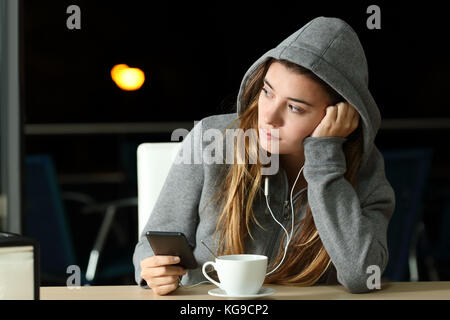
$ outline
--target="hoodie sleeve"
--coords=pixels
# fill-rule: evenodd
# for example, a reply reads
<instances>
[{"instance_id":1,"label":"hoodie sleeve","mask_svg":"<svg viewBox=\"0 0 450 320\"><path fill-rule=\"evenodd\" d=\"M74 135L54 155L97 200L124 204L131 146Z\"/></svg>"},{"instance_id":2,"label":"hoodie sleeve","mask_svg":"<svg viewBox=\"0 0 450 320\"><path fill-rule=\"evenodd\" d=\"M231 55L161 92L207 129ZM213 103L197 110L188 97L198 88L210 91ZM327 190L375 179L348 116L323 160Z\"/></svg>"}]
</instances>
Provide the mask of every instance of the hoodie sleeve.
<instances>
[{"instance_id":1,"label":"hoodie sleeve","mask_svg":"<svg viewBox=\"0 0 450 320\"><path fill-rule=\"evenodd\" d=\"M143 287L148 287L145 281L141 277L141 269L140 264L143 259L154 255L145 235L147 231L171 231L184 233L191 246L195 245L195 235L198 222L198 207L203 186L203 167L201 163L201 142L202 120L195 125L195 126L183 140L175 160L170 169L161 191L146 225L135 248L133 256L133 262L135 269L135 279L138 284Z\"/></svg>"},{"instance_id":2,"label":"hoodie sleeve","mask_svg":"<svg viewBox=\"0 0 450 320\"><path fill-rule=\"evenodd\" d=\"M381 153L373 146L372 154L359 177L358 189L362 190L360 195L344 177L346 170L346 162L343 147L346 138L340 137L325 137L317 138L309 137L304 140L305 161L304 176L308 184L308 199L312 212L314 221L322 242L336 268L338 281L352 293L361 293L369 291L367 281L372 272L367 272L367 268L372 265L379 266L381 276L388 262L387 233L387 227L395 206L394 191L385 177L384 162Z\"/></svg>"}]
</instances>

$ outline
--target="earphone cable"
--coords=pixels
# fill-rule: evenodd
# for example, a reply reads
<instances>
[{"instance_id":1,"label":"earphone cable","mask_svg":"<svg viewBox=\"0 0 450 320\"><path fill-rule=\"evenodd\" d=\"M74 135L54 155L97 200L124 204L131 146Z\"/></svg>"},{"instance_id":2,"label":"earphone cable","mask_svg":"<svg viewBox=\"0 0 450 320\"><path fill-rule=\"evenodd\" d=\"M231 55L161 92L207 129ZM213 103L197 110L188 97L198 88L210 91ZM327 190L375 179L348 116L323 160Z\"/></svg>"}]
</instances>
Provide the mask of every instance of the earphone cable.
<instances>
[{"instance_id":1,"label":"earphone cable","mask_svg":"<svg viewBox=\"0 0 450 320\"><path fill-rule=\"evenodd\" d=\"M291 190L290 197L290 201L291 205L292 215L291 219L292 219L291 233L289 234L282 224L276 219L270 207L268 199L268 193L267 195L268 188L266 188L265 199L266 197L266 203L269 210L271 214L273 219L281 226L284 231L286 235L287 241L285 247L284 253L282 259L278 265L272 270L266 274L266 276L271 274L277 270L280 267L284 260L286 255L289 244L292 238L294 226L294 220L295 222L294 215L292 195L292 194L298 179L304 167L303 165L299 172ZM266 179L268 179L267 176Z\"/></svg>"}]
</instances>

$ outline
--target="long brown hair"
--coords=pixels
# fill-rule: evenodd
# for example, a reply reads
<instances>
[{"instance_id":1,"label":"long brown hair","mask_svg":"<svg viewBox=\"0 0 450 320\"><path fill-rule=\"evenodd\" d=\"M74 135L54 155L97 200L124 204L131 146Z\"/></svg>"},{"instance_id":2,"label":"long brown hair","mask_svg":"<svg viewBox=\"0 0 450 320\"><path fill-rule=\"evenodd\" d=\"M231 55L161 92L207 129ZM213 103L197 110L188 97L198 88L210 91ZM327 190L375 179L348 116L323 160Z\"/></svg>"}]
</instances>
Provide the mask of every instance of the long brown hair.
<instances>
[{"instance_id":1,"label":"long brown hair","mask_svg":"<svg viewBox=\"0 0 450 320\"><path fill-rule=\"evenodd\" d=\"M234 153L235 157L246 157L242 164L235 162L225 174L222 186L214 197L222 210L218 222L215 234L219 236L217 255L239 254L244 253L244 245L249 236L252 237L251 228L258 223L255 218L253 210L253 203L257 195L261 192L262 178L261 171L262 165L260 161L250 163L249 158L257 154L255 143L245 141L245 155L238 155L236 146ZM331 271L331 260L323 245L315 226L310 206L306 202L306 213L305 218L297 222L294 228L301 228L296 237L291 240L290 247L283 263L275 272L266 277L265 283L290 284L304 286L314 285L326 271ZM258 98L263 85L263 79L269 67L273 61L278 61L291 70L307 76L321 84L328 94L333 104L344 100L337 92L308 69L288 61L269 58L257 68L249 78L243 93L242 106L245 110L228 128L239 122L238 128L244 131L251 129L258 131ZM344 176L356 190L357 184L357 174L362 152L362 138L361 123L357 129L349 135L343 146L347 164L347 170ZM281 260L284 253L283 238L280 244L279 254L273 261L269 269L272 270ZM295 210L299 209L301 203L306 200L307 193L305 191L297 202Z\"/></svg>"}]
</instances>

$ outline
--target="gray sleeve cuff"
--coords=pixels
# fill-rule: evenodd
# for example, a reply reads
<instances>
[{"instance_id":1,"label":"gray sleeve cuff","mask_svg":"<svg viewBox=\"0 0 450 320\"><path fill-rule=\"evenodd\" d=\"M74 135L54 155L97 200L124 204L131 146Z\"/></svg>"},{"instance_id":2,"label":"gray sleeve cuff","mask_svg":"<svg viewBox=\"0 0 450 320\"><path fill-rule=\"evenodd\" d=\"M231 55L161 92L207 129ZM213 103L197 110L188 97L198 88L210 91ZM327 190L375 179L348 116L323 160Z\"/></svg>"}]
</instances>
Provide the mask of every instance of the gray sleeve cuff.
<instances>
[{"instance_id":1,"label":"gray sleeve cuff","mask_svg":"<svg viewBox=\"0 0 450 320\"><path fill-rule=\"evenodd\" d=\"M305 159L305 168L310 166L310 168L327 166L328 167L340 167L346 169L346 160L345 155L343 149L343 145L348 139L344 137L306 137L303 143L304 147Z\"/></svg>"}]
</instances>

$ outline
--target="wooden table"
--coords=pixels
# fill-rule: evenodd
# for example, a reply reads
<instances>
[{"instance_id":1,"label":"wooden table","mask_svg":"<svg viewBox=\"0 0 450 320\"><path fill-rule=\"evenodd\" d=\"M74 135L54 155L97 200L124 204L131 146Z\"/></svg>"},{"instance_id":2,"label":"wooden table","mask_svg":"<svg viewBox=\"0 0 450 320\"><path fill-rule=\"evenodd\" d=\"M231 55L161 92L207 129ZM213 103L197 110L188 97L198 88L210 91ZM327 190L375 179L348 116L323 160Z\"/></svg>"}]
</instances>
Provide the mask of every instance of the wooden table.
<instances>
[{"instance_id":1,"label":"wooden table","mask_svg":"<svg viewBox=\"0 0 450 320\"><path fill-rule=\"evenodd\" d=\"M359 294L351 294L342 286L327 286L323 285L308 287L300 287L273 285L265 285L268 287L275 289L277 293L262 298L262 300L450 300L450 281L443 281L439 282L402 282L382 283L382 290L375 290L369 293ZM190 289L180 288L168 295L162 296L154 295L152 291L148 289L143 289L137 286L89 286L77 288L59 287L41 287L40 292L41 296L41 300L227 300L227 298L214 297L208 294L208 290L216 287L207 283Z\"/></svg>"}]
</instances>

